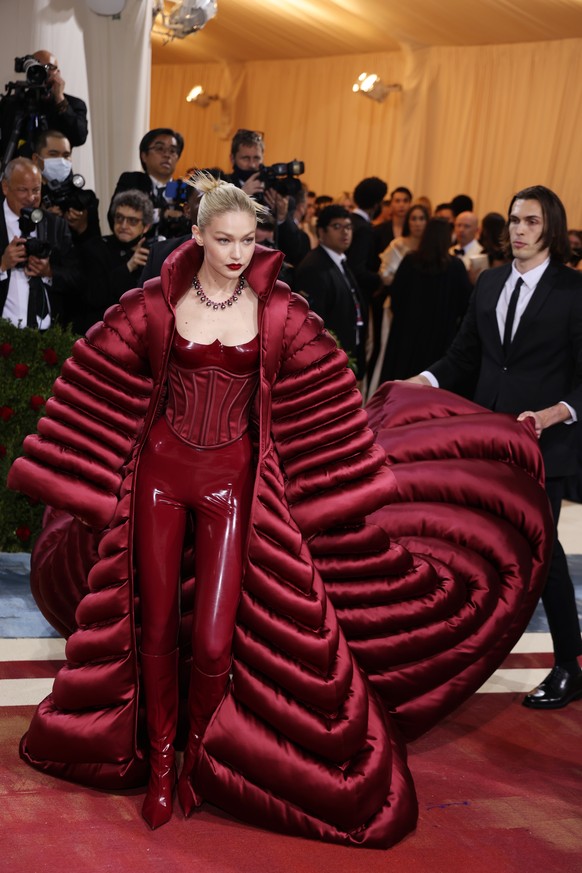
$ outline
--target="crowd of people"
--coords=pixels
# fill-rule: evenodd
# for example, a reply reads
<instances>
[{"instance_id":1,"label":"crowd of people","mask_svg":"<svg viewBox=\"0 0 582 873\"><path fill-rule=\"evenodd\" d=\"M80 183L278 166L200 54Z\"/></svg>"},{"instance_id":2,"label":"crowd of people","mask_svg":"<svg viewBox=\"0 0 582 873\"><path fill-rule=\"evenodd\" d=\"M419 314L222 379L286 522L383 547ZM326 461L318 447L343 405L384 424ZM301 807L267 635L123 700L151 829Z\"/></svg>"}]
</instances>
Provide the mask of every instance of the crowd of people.
<instances>
[{"instance_id":1,"label":"crowd of people","mask_svg":"<svg viewBox=\"0 0 582 873\"><path fill-rule=\"evenodd\" d=\"M111 234L100 233L97 196L75 181L71 152L84 142L80 123L73 139L70 115L83 115L83 105L65 94L57 62L48 52L36 52L52 82L50 123L5 164L0 225L2 316L18 326L44 330L56 319L93 338L91 355L104 350L103 374L121 376L126 364L137 385L145 368L145 348L154 333L154 389L140 443L140 475L135 484L135 565L141 586L141 673L145 696L152 771L142 815L153 829L170 819L176 778L174 744L178 714L179 572L188 513L196 515L196 549L202 583L197 583L189 706L190 731L177 793L187 816L202 802L192 778L199 761L203 733L228 688L249 514L256 504L281 507L277 462L270 439L259 440L266 499L253 495L250 411L256 391L261 394L261 415L270 415L294 380L308 387L287 402L294 413L275 435L300 470L313 447L302 446L292 458L304 408L313 402L327 429L321 448L351 479L361 448L336 431L334 379L319 375L320 361L331 354L334 378L344 379L343 359L329 333L348 356L364 397L386 380L404 380L463 393L488 409L532 420L546 464L546 487L556 527L566 478L576 470L575 423L582 412L582 276L579 271L582 235L567 228L565 211L557 195L540 185L521 190L511 199L507 217L493 212L479 219L470 196L461 194L435 206L402 185L392 189L379 177L367 177L339 197L312 191L297 173L266 167L263 135L241 128L232 139L229 171L210 167L191 185L174 175L186 145L180 133L167 127L147 131L139 145L140 170L121 173L107 211ZM523 702L536 709L559 708L582 696L581 643L573 586L563 551L556 536L544 601L556 654L553 671ZM172 275L124 298L115 316L104 314L125 293L160 275L163 263L171 255ZM100 522L122 524L108 502ZM304 299L322 319L315 328ZM78 508L79 489L71 488L70 505ZM301 588L303 565L297 564L295 585ZM103 422L110 422L110 404L103 403ZM334 523L350 528L347 511ZM298 296L274 282L278 275ZM78 426L93 415L79 411ZM29 489L27 474L16 484ZM257 239L268 251L254 252Z\"/></svg>"}]
</instances>

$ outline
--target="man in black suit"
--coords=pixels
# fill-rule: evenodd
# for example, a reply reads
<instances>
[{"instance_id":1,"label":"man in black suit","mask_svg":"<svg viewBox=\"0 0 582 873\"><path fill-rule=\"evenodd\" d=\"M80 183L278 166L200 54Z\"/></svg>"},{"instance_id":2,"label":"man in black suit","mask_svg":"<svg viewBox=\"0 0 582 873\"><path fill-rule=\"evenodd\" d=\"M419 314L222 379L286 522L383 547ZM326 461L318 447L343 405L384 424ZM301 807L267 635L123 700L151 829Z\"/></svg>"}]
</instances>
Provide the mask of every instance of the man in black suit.
<instances>
[{"instance_id":1,"label":"man in black suit","mask_svg":"<svg viewBox=\"0 0 582 873\"><path fill-rule=\"evenodd\" d=\"M379 274L380 259L376 250L375 229L371 222L381 212L381 204L387 193L387 184L378 177L369 177L364 179L355 187L353 196L356 206L352 213L353 235L352 242L347 252L347 261L366 303L370 324L368 343L368 373L372 374L379 352L383 306L387 293Z\"/></svg>"},{"instance_id":2,"label":"man in black suit","mask_svg":"<svg viewBox=\"0 0 582 873\"><path fill-rule=\"evenodd\" d=\"M40 210L42 177L38 167L28 158L15 158L7 164L2 182L3 200L0 211L0 315L17 326L47 329L54 320L62 319L67 302L78 290L80 278L79 268L68 225L63 218ZM27 254L27 238L32 245L46 244L47 253ZM23 209L36 212L29 217L21 214Z\"/></svg>"},{"instance_id":3,"label":"man in black suit","mask_svg":"<svg viewBox=\"0 0 582 873\"><path fill-rule=\"evenodd\" d=\"M496 411L517 414L517 420L532 419L539 439L546 469L546 488L557 528L565 480L576 469L576 424L582 417L582 274L563 265L569 254L566 214L560 199L544 186L534 186L518 192L511 201L508 216L508 235L514 262L483 272L477 281L467 314L455 339L444 357L422 374L409 380L455 390L467 376L475 380L474 401ZM524 706L543 709L559 708L582 696L582 673L578 661L582 646L574 591L565 556L556 535L543 601L554 646L555 666L545 680L524 699Z\"/></svg>"},{"instance_id":4,"label":"man in black suit","mask_svg":"<svg viewBox=\"0 0 582 873\"><path fill-rule=\"evenodd\" d=\"M177 189L179 185L173 178L176 166L184 147L184 140L180 133L168 128L159 128L148 131L143 137L139 146L139 156L143 172L133 171L122 173L116 185L111 203L118 193L129 190L138 190L147 194L151 199L154 210L153 234L162 235L167 238L184 235L187 231L181 210L177 208ZM112 230L114 229L112 207L110 203L108 211L108 219Z\"/></svg>"},{"instance_id":5,"label":"man in black suit","mask_svg":"<svg viewBox=\"0 0 582 873\"><path fill-rule=\"evenodd\" d=\"M356 375L359 380L363 378L365 371L364 343L365 333L364 305L354 277L347 265L345 254L352 241L352 226L351 213L338 204L323 208L317 219L317 232L320 245L306 255L295 270L295 289L308 299L310 307L321 316L327 328L334 333L343 349L354 358L357 368Z\"/></svg>"}]
</instances>

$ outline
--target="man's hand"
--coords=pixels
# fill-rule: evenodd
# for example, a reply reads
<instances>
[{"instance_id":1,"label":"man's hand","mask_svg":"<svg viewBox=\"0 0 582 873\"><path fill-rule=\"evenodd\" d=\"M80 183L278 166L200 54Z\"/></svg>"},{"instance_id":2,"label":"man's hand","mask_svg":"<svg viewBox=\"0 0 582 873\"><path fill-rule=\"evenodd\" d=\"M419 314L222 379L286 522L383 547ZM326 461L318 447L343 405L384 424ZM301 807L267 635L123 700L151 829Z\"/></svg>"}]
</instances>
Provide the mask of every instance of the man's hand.
<instances>
[{"instance_id":1,"label":"man's hand","mask_svg":"<svg viewBox=\"0 0 582 873\"><path fill-rule=\"evenodd\" d=\"M278 223L284 222L287 217L289 206L289 198L281 195L274 188L268 188L264 194L264 202L270 209Z\"/></svg>"},{"instance_id":2,"label":"man's hand","mask_svg":"<svg viewBox=\"0 0 582 873\"><path fill-rule=\"evenodd\" d=\"M427 386L430 386L431 384L427 377L420 374L413 376L401 381L410 383L419 384Z\"/></svg>"},{"instance_id":3,"label":"man's hand","mask_svg":"<svg viewBox=\"0 0 582 873\"><path fill-rule=\"evenodd\" d=\"M129 272L133 272L143 267L148 259L149 249L144 243L146 237L142 237L134 249L134 253L127 263L127 268Z\"/></svg>"},{"instance_id":4,"label":"man's hand","mask_svg":"<svg viewBox=\"0 0 582 873\"><path fill-rule=\"evenodd\" d=\"M88 226L88 211L84 210L80 211L72 208L69 208L64 216L69 225L70 229L75 233L80 235L86 231Z\"/></svg>"},{"instance_id":5,"label":"man's hand","mask_svg":"<svg viewBox=\"0 0 582 873\"><path fill-rule=\"evenodd\" d=\"M29 256L25 270L25 275L32 277L32 276L48 278L52 277L52 269L50 263L49 258L40 258L33 256Z\"/></svg>"},{"instance_id":6,"label":"man's hand","mask_svg":"<svg viewBox=\"0 0 582 873\"><path fill-rule=\"evenodd\" d=\"M242 185L242 189L247 195L251 197L260 192L264 192L264 183L259 179L260 173L258 170L257 172L250 176L248 180Z\"/></svg>"},{"instance_id":7,"label":"man's hand","mask_svg":"<svg viewBox=\"0 0 582 873\"><path fill-rule=\"evenodd\" d=\"M25 247L25 239L21 237L14 237L5 249L2 255L0 265L0 271L5 272L12 269L25 261L27 257Z\"/></svg>"},{"instance_id":8,"label":"man's hand","mask_svg":"<svg viewBox=\"0 0 582 873\"><path fill-rule=\"evenodd\" d=\"M517 418L518 421L523 421L528 418L533 419L536 435L539 438L544 430L548 427L567 421L571 418L571 414L567 406L561 402L553 406L537 411L523 411Z\"/></svg>"},{"instance_id":9,"label":"man's hand","mask_svg":"<svg viewBox=\"0 0 582 873\"><path fill-rule=\"evenodd\" d=\"M48 82L50 84L53 98L56 104L60 103L65 99L64 97L65 83L62 77L59 68L53 71L49 77Z\"/></svg>"}]
</instances>

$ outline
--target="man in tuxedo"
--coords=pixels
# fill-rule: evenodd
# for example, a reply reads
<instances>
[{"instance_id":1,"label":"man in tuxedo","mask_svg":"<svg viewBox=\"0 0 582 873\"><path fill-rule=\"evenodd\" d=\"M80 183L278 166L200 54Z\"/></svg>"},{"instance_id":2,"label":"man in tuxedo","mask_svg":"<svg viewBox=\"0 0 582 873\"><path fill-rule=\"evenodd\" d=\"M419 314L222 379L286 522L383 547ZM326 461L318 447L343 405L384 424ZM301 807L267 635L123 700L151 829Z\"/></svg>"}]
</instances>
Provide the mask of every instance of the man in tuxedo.
<instances>
[{"instance_id":1,"label":"man in tuxedo","mask_svg":"<svg viewBox=\"0 0 582 873\"><path fill-rule=\"evenodd\" d=\"M80 272L69 229L65 219L40 210L42 179L40 170L29 158L15 158L7 164L2 182L3 201L0 208L0 315L17 326L47 329L53 321L62 318L68 298L78 292ZM27 247L45 244L46 251L27 253ZM21 213L28 210L29 215Z\"/></svg>"},{"instance_id":2,"label":"man in tuxedo","mask_svg":"<svg viewBox=\"0 0 582 873\"><path fill-rule=\"evenodd\" d=\"M519 420L532 419L539 439L546 469L546 487L556 526L556 537L543 600L554 647L555 666L543 682L523 699L525 707L555 710L582 696L582 673L578 661L582 646L575 596L565 556L557 537L557 526L566 477L576 471L576 430L582 417L582 274L563 265L569 253L566 213L557 195L543 186L533 186L516 193L511 202L508 215L508 237L514 262L483 272L477 281L466 316L457 335L443 359L410 380L455 391L467 376L475 380L474 401L496 411L515 414Z\"/></svg>"},{"instance_id":3,"label":"man in tuxedo","mask_svg":"<svg viewBox=\"0 0 582 873\"><path fill-rule=\"evenodd\" d=\"M139 154L142 171L131 171L122 173L117 183L108 212L108 219L112 230L114 229L112 203L117 194L129 190L140 190L150 197L154 210L153 233L162 235L166 238L180 236L187 232L181 210L177 208L175 189L178 183L172 177L184 147L184 140L180 133L168 128L158 128L149 131L144 135L139 145Z\"/></svg>"},{"instance_id":4,"label":"man in tuxedo","mask_svg":"<svg viewBox=\"0 0 582 873\"><path fill-rule=\"evenodd\" d=\"M460 258L467 270L471 267L471 258L483 253L484 251L477 238L479 223L477 216L472 212L466 211L461 213L455 218L454 227L454 232L455 244L449 249L449 253Z\"/></svg>"},{"instance_id":5,"label":"man in tuxedo","mask_svg":"<svg viewBox=\"0 0 582 873\"><path fill-rule=\"evenodd\" d=\"M364 305L354 277L347 265L345 254L352 241L352 225L351 214L343 206L331 205L323 209L317 218L317 230L319 245L305 256L296 269L295 284L297 291L307 298L311 309L320 315L328 329L334 333L343 349L355 359L357 369L356 374L359 381L363 378L365 370L364 345L365 331Z\"/></svg>"}]
</instances>

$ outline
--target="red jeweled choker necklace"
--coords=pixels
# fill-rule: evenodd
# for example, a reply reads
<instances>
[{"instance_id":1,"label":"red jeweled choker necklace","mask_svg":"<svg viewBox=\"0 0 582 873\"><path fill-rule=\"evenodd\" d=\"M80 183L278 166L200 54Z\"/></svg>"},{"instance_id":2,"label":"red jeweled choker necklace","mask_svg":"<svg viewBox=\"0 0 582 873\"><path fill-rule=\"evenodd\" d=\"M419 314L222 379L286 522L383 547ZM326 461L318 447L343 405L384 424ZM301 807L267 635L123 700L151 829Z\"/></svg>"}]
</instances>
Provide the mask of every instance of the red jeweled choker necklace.
<instances>
[{"instance_id":1,"label":"red jeweled choker necklace","mask_svg":"<svg viewBox=\"0 0 582 873\"><path fill-rule=\"evenodd\" d=\"M192 287L195 289L201 303L213 308L215 310L221 309L223 310L237 302L245 286L245 279L242 274L239 278L236 288L231 297L224 301L220 302L215 302L206 295L199 282L198 276L195 276L192 281Z\"/></svg>"}]
</instances>

